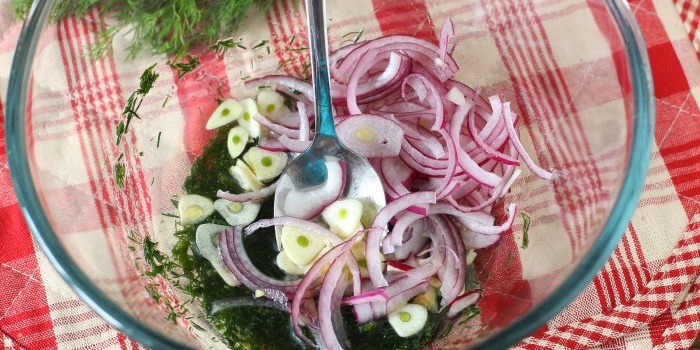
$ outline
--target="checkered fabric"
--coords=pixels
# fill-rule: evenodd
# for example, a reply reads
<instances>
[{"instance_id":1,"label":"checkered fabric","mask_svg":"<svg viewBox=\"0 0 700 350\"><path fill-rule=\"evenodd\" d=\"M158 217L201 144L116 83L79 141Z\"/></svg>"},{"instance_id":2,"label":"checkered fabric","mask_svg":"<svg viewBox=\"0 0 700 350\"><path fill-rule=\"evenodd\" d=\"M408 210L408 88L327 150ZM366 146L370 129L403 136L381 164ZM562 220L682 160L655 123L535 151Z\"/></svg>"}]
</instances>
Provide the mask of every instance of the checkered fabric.
<instances>
[{"instance_id":1,"label":"checkered fabric","mask_svg":"<svg viewBox=\"0 0 700 350\"><path fill-rule=\"evenodd\" d=\"M620 244L599 274L571 304L534 334L515 345L514 349L688 349L700 330L700 182L698 178L700 159L700 5L697 0L631 0L629 4L642 30L651 62L657 110L657 125L651 166L640 204ZM0 123L0 290L0 338L5 349L138 349L142 347L104 322L79 299L58 275L31 237L14 194L7 166L4 129ZM104 125L92 125L79 116L98 112L108 118L117 118L127 92L134 88L119 83L135 80L141 71L119 63L120 57L109 56L98 70L84 75L68 73L54 78L70 92L71 110L48 120L35 121L47 127L37 131L37 147L45 147L48 155L69 161L75 157L87 157L90 168L83 170L80 184L69 188L56 185L55 196L68 196L95 191L108 180L98 169L112 169L99 141L111 137L113 123L107 118ZM513 11L532 11L529 32L535 38L546 38L552 42L571 39L548 29L553 22L589 20L592 26L602 25L585 4L548 0L544 11L534 12L531 0L499 0L479 3L489 14L495 31L482 34L486 49L509 50L516 53L506 65L506 75L489 77L495 81L519 78L518 68L524 63L539 65L556 72L568 69L561 63L579 59L585 64L596 59L577 52L570 55L555 55L545 49L533 54L535 48L509 47L508 38L513 27L508 16ZM400 32L413 27L415 36L435 41L435 28L422 22L428 11L469 11L473 8L428 9L424 0L362 0L362 5L375 7L375 18L350 19L332 23L330 32L362 27L370 37ZM203 79L173 80L174 113L189 115L211 111L216 106L212 99L195 105L185 100L215 93L221 84L226 94L230 81L241 79L239 73L226 70L227 63L212 54L202 54L201 59L209 75ZM269 34L276 59L264 64L281 65L288 74L302 74L305 68L292 52L274 49L285 45L294 36L304 37L303 17L288 15L294 1L279 0L267 17ZM55 28L59 44L47 50L58 50L66 66L78 70L84 55L84 44L94 40L93 28L98 16L64 21ZM13 54L21 25L12 19L9 0L0 0L0 108L3 104ZM142 197L135 193L117 194L105 191L95 201L95 210L105 212L103 226L124 227L144 221L109 212L105 202L128 203ZM190 136L185 146L188 155L196 154L203 146L207 137L198 125L185 125ZM68 152L53 146L56 139L70 139L81 152ZM49 94L34 107L51 108L53 95ZM595 173L596 181L605 181L605 177L583 163L580 171ZM118 254L111 245L104 245L102 257ZM117 267L111 279L123 279L124 272ZM571 222L575 224L585 213L572 212ZM517 266L520 274L527 274L530 266ZM125 303L141 300L125 293ZM585 143L574 140L571 147L585 147ZM83 231L99 230L101 227L79 227ZM131 174L136 178L150 178L146 174ZM135 164L140 160L134 156L126 159ZM131 206L148 208L151 202ZM402 11L406 16L388 16ZM560 84L556 75L551 84ZM147 216L150 209L138 215ZM470 26L469 21L457 25Z\"/></svg>"}]
</instances>

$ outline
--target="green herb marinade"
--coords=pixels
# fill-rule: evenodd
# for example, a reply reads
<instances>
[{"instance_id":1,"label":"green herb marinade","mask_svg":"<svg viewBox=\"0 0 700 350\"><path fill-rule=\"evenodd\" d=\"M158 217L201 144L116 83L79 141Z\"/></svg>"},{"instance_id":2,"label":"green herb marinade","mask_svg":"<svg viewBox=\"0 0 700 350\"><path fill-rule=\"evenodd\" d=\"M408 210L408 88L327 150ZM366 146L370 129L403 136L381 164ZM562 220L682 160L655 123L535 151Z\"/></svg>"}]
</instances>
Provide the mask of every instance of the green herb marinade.
<instances>
[{"instance_id":1,"label":"green herb marinade","mask_svg":"<svg viewBox=\"0 0 700 350\"><path fill-rule=\"evenodd\" d=\"M157 245L147 239L143 241L144 257L150 268L149 276L161 275L199 303L207 313L210 322L218 330L226 344L233 349L304 349L303 345L294 340L289 314L275 309L256 307L234 308L221 311L214 315L209 314L213 301L235 297L250 297L254 293L243 286L233 287L226 284L206 259L195 253L194 244L197 225L188 225L175 233L177 241L168 256L157 250ZM214 200L218 189L240 194L241 189L229 173L229 169L237 160L231 159L226 148L226 138L230 126L225 126L217 131L213 139L195 160L183 187L186 193L202 195ZM411 337L401 338L393 330L385 318L362 325L356 323L351 308L343 306L342 313L349 340L353 349L418 349L433 338L444 315L431 313L423 331ZM246 238L244 244L253 263L264 273L275 278L285 278L285 274L275 264L276 250L274 228L265 228ZM273 200L262 202L259 218L273 216ZM216 212L202 223L226 224L222 217ZM169 316L174 317L178 315L174 310Z\"/></svg>"}]
</instances>

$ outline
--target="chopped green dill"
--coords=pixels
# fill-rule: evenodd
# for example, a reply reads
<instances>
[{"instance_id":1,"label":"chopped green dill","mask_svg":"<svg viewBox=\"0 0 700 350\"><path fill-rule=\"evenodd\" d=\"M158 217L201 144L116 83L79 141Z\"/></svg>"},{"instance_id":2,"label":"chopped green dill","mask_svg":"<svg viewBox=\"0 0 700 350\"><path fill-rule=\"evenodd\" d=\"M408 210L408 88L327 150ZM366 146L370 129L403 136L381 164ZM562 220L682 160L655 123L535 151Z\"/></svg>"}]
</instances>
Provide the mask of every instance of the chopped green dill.
<instances>
[{"instance_id":1,"label":"chopped green dill","mask_svg":"<svg viewBox=\"0 0 700 350\"><path fill-rule=\"evenodd\" d=\"M171 259L157 248L158 243L152 241L149 237L145 237L142 243L144 257L150 268L149 271L144 272L145 276L153 277L173 269L174 264Z\"/></svg>"},{"instance_id":2,"label":"chopped green dill","mask_svg":"<svg viewBox=\"0 0 700 350\"><path fill-rule=\"evenodd\" d=\"M352 40L353 43L355 43L359 42L362 37L364 33L364 29L363 29L359 31L355 31L347 33L341 36L341 38L347 38L354 35L354 37Z\"/></svg>"},{"instance_id":3,"label":"chopped green dill","mask_svg":"<svg viewBox=\"0 0 700 350\"><path fill-rule=\"evenodd\" d=\"M291 60L280 60L280 61L276 69L277 70L279 70L286 66Z\"/></svg>"},{"instance_id":4,"label":"chopped green dill","mask_svg":"<svg viewBox=\"0 0 700 350\"><path fill-rule=\"evenodd\" d=\"M305 62L303 65L301 74L307 79L309 78L309 74L310 64L309 62Z\"/></svg>"},{"instance_id":5,"label":"chopped green dill","mask_svg":"<svg viewBox=\"0 0 700 350\"><path fill-rule=\"evenodd\" d=\"M531 221L531 220L530 216L526 213L521 211L521 215L523 219L522 238L522 242L521 247L522 249L526 249L528 247L529 243L529 238L528 233Z\"/></svg>"},{"instance_id":6,"label":"chopped green dill","mask_svg":"<svg viewBox=\"0 0 700 350\"><path fill-rule=\"evenodd\" d=\"M119 162L123 159L124 155L124 153L121 153L117 159L117 162Z\"/></svg>"},{"instance_id":7,"label":"chopped green dill","mask_svg":"<svg viewBox=\"0 0 700 350\"><path fill-rule=\"evenodd\" d=\"M143 240L143 238L141 234L134 230L130 230L129 235L128 233L127 239L128 239L133 242L138 244L142 244Z\"/></svg>"},{"instance_id":8,"label":"chopped green dill","mask_svg":"<svg viewBox=\"0 0 700 350\"><path fill-rule=\"evenodd\" d=\"M174 214L168 213L161 213L162 217L163 216L179 219L179 216Z\"/></svg>"},{"instance_id":9,"label":"chopped green dill","mask_svg":"<svg viewBox=\"0 0 700 350\"><path fill-rule=\"evenodd\" d=\"M171 97L170 95L166 95L166 97L163 102L162 105L161 109L162 108L164 108Z\"/></svg>"},{"instance_id":10,"label":"chopped green dill","mask_svg":"<svg viewBox=\"0 0 700 350\"><path fill-rule=\"evenodd\" d=\"M159 78L159 73L154 72L155 64L154 64L141 73L139 88L130 95L121 114L125 119L119 122L116 127L116 144L119 145L121 141L122 136L124 136L128 130L129 124L134 117L139 119L138 110L146 95L153 87L155 82Z\"/></svg>"},{"instance_id":11,"label":"chopped green dill","mask_svg":"<svg viewBox=\"0 0 700 350\"><path fill-rule=\"evenodd\" d=\"M221 105L223 103L223 99L219 98L215 98L215 103L216 101L217 105Z\"/></svg>"},{"instance_id":12,"label":"chopped green dill","mask_svg":"<svg viewBox=\"0 0 700 350\"><path fill-rule=\"evenodd\" d=\"M178 79L181 79L183 76L192 71L201 64L199 57L192 55L188 53L186 58L188 62L179 62L167 61L166 64L171 68L175 70L178 74Z\"/></svg>"},{"instance_id":13,"label":"chopped green dill","mask_svg":"<svg viewBox=\"0 0 700 350\"><path fill-rule=\"evenodd\" d=\"M157 136L157 141L156 146L158 149L160 145L162 132L160 130Z\"/></svg>"},{"instance_id":14,"label":"chopped green dill","mask_svg":"<svg viewBox=\"0 0 700 350\"><path fill-rule=\"evenodd\" d=\"M357 43L361 38L364 33L364 29L363 29L359 31L357 35L353 40L353 43Z\"/></svg>"},{"instance_id":15,"label":"chopped green dill","mask_svg":"<svg viewBox=\"0 0 700 350\"><path fill-rule=\"evenodd\" d=\"M124 187L124 184L126 172L126 168L124 162L120 161L118 161L114 166L115 179L115 183L117 187L122 188Z\"/></svg>"},{"instance_id":16,"label":"chopped green dill","mask_svg":"<svg viewBox=\"0 0 700 350\"><path fill-rule=\"evenodd\" d=\"M462 310L462 315L466 317L461 321L459 323L460 326L462 326L475 317L481 314L481 311L477 305L472 305Z\"/></svg>"},{"instance_id":17,"label":"chopped green dill","mask_svg":"<svg viewBox=\"0 0 700 350\"><path fill-rule=\"evenodd\" d=\"M288 43L289 46L291 46L294 42L296 38L296 35L292 35L292 37L291 37L289 42Z\"/></svg>"},{"instance_id":18,"label":"chopped green dill","mask_svg":"<svg viewBox=\"0 0 700 350\"><path fill-rule=\"evenodd\" d=\"M308 49L308 47L298 47L296 48L292 48L286 49L286 51L291 52L298 52L307 51Z\"/></svg>"},{"instance_id":19,"label":"chopped green dill","mask_svg":"<svg viewBox=\"0 0 700 350\"><path fill-rule=\"evenodd\" d=\"M173 204L174 208L176 208L177 209L179 205L179 201L177 199L173 198L171 198L171 203Z\"/></svg>"},{"instance_id":20,"label":"chopped green dill","mask_svg":"<svg viewBox=\"0 0 700 350\"><path fill-rule=\"evenodd\" d=\"M266 45L266 50L268 55L271 54L271 50L269 44L267 47Z\"/></svg>"},{"instance_id":21,"label":"chopped green dill","mask_svg":"<svg viewBox=\"0 0 700 350\"><path fill-rule=\"evenodd\" d=\"M265 45L269 43L269 41L267 40L262 40L261 42L257 44L252 47L251 46L251 50L254 50L264 46Z\"/></svg>"},{"instance_id":22,"label":"chopped green dill","mask_svg":"<svg viewBox=\"0 0 700 350\"><path fill-rule=\"evenodd\" d=\"M234 47L234 46L238 47L242 47L240 43L233 40L233 38L227 38L229 39L218 40L215 44L208 47L208 49L222 55L229 49Z\"/></svg>"}]
</instances>

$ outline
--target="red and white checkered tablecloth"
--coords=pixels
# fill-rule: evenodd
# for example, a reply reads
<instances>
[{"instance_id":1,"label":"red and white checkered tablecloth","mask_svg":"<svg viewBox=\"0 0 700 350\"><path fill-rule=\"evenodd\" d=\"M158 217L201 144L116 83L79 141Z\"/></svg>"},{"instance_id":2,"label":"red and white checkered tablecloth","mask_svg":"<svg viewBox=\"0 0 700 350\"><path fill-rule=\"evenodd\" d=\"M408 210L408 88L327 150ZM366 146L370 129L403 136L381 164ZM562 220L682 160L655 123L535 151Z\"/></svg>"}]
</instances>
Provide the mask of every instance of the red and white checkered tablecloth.
<instances>
[{"instance_id":1,"label":"red and white checkered tablecloth","mask_svg":"<svg viewBox=\"0 0 700 350\"><path fill-rule=\"evenodd\" d=\"M688 349L700 330L700 175L700 3L696 0L631 0L630 6L639 22L648 47L655 87L657 118L653 158L640 205L619 246L601 272L572 304L533 335L517 345L516 349ZM10 349L129 349L141 347L104 322L78 298L58 275L32 239L14 195L7 166L3 124L0 123L0 286L0 331L3 348ZM9 0L0 0L0 108L6 92L10 66L20 27L11 17ZM385 9L403 3L420 4L422 0L395 2L388 0L371 0ZM388 28L377 11L379 26L384 32ZM273 21L272 17L285 11L276 7L267 19ZM502 6L511 6L512 1L504 1ZM516 0L525 3L533 0Z\"/></svg>"}]
</instances>

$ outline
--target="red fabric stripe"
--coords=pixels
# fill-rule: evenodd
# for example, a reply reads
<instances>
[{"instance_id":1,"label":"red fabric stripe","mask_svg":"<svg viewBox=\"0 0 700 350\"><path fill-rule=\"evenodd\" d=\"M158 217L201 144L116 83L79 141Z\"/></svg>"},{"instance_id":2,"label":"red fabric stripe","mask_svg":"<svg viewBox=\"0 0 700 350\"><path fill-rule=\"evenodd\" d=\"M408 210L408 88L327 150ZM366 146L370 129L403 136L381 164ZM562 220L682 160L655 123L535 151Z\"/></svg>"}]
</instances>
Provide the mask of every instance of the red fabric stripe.
<instances>
[{"instance_id":1,"label":"red fabric stripe","mask_svg":"<svg viewBox=\"0 0 700 350\"><path fill-rule=\"evenodd\" d=\"M411 35L418 38L435 43L438 42L435 32L435 28L430 18L427 6L424 0L406 0L402 1L388 0L372 0L375 14L383 35L404 34Z\"/></svg>"},{"instance_id":2,"label":"red fabric stripe","mask_svg":"<svg viewBox=\"0 0 700 350\"><path fill-rule=\"evenodd\" d=\"M671 42L664 43L647 48L650 58L652 77L653 75L655 94L657 98L663 98L678 93L689 91L689 85L682 67L673 46Z\"/></svg>"},{"instance_id":3,"label":"red fabric stripe","mask_svg":"<svg viewBox=\"0 0 700 350\"><path fill-rule=\"evenodd\" d=\"M18 204L14 204L0 208L0 222L3 227L11 228L13 229L3 232L0 236L0 263L9 263L17 259L34 256L34 247L29 230L23 218L20 206ZM4 152L0 155L4 158L6 154ZM3 171L6 173L9 171Z\"/></svg>"}]
</instances>

